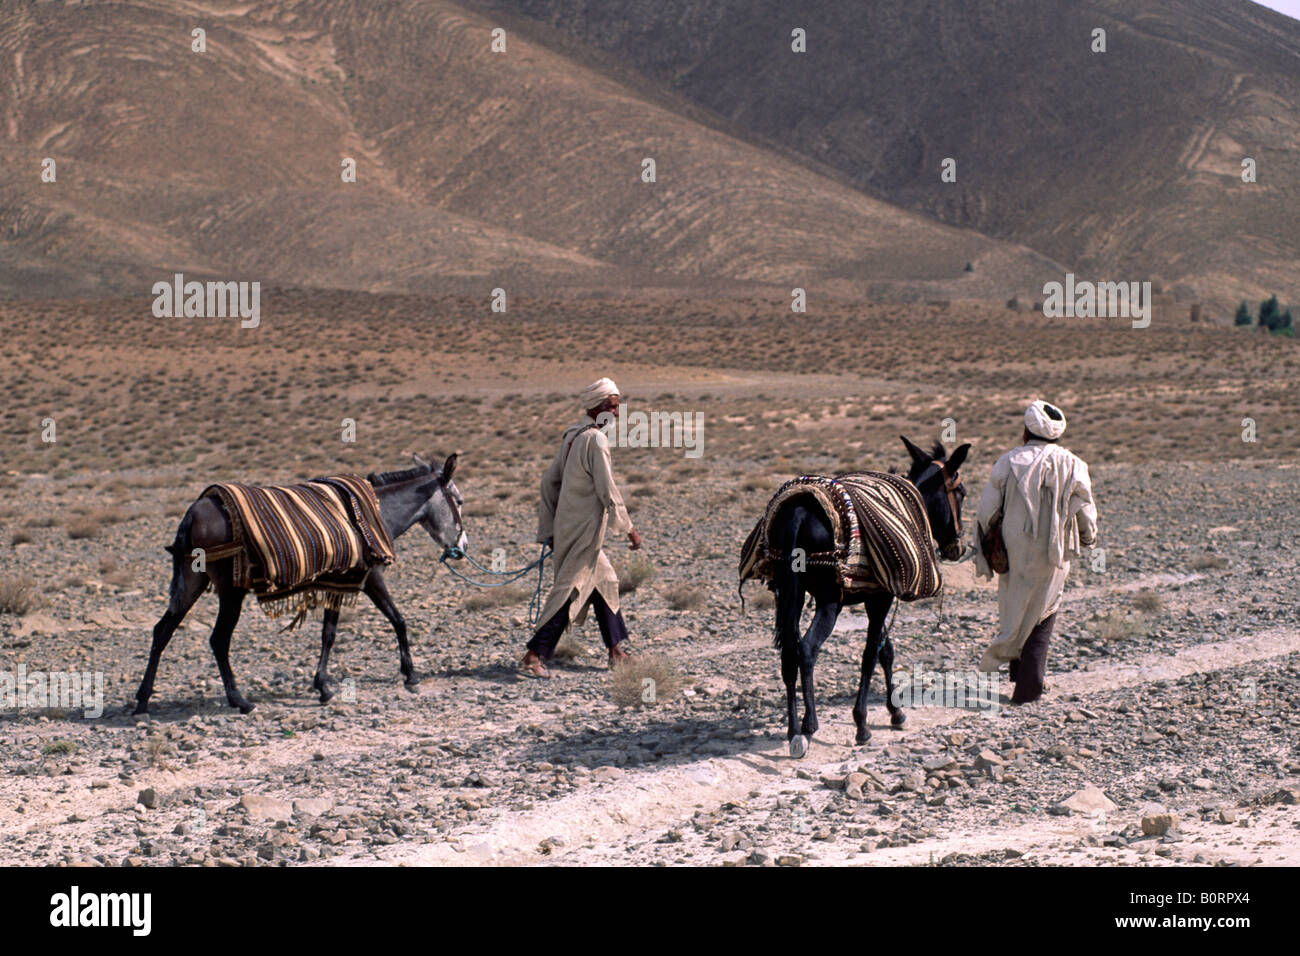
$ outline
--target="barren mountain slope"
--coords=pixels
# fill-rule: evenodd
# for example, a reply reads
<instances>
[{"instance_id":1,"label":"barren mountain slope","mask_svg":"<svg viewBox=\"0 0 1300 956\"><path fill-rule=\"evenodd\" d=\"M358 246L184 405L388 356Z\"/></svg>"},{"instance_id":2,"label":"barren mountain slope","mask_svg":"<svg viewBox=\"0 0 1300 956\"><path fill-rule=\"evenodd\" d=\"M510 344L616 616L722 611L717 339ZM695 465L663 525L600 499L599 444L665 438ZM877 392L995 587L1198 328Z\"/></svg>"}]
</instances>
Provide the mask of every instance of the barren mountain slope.
<instances>
[{"instance_id":1,"label":"barren mountain slope","mask_svg":"<svg viewBox=\"0 0 1300 956\"><path fill-rule=\"evenodd\" d=\"M471 0L477 7L522 15L606 52L758 138L833 167L855 184L896 202L1026 245L1084 271L1132 281L1156 274L1220 305L1277 291L1294 299L1300 290L1291 268L1300 251L1300 159L1300 24L1244 0L1005 0L1001 2L814 0L794 6L774 0L671 0L649 5L632 0ZM940 182L940 164L946 156L957 160L957 183ZM807 54L791 53L791 30L807 30ZM1242 158L1257 160L1258 183L1242 183ZM1106 30L1106 53L1091 52L1095 28Z\"/></svg>"},{"instance_id":2,"label":"barren mountain slope","mask_svg":"<svg viewBox=\"0 0 1300 956\"><path fill-rule=\"evenodd\" d=\"M788 287L903 279L952 284L955 294L998 295L1055 266L1036 254L893 207L790 159L699 123L657 94L650 96L513 34L504 54L489 52L491 22L452 3L269 2L194 6L144 0L96 7L8 6L0 15L0 58L8 75L0 90L0 294L79 294L107 289L131 291L174 269L295 285L428 292L452 278L600 282L679 277L778 282ZM344 156L358 160L357 183L344 183L339 175ZM191 52L191 30L206 29L207 52ZM40 181L43 158L57 161L57 182ZM657 183L640 181L645 157L657 162Z\"/></svg>"}]
</instances>

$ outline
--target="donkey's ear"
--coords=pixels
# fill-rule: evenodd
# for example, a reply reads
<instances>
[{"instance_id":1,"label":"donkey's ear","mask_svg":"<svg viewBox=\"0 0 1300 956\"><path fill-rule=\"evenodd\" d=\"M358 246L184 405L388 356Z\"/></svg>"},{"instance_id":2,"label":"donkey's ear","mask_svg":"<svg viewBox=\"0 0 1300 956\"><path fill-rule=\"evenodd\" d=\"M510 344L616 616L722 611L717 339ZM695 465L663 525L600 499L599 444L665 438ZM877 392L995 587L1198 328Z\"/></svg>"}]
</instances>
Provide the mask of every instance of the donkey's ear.
<instances>
[{"instance_id":1,"label":"donkey's ear","mask_svg":"<svg viewBox=\"0 0 1300 956\"><path fill-rule=\"evenodd\" d=\"M412 458L415 465L422 468L426 467L432 470L431 464L425 459L417 453L412 453Z\"/></svg>"},{"instance_id":2,"label":"donkey's ear","mask_svg":"<svg viewBox=\"0 0 1300 956\"><path fill-rule=\"evenodd\" d=\"M965 443L958 447L949 457L945 463L946 469L949 474L955 474L964 462L971 447L970 443Z\"/></svg>"},{"instance_id":3,"label":"donkey's ear","mask_svg":"<svg viewBox=\"0 0 1300 956\"><path fill-rule=\"evenodd\" d=\"M914 462L921 466L928 465L932 460L931 456L914 444L904 436L900 436L902 441Z\"/></svg>"},{"instance_id":4,"label":"donkey's ear","mask_svg":"<svg viewBox=\"0 0 1300 956\"><path fill-rule=\"evenodd\" d=\"M441 480L445 483L451 481L458 461L458 453L453 453L446 458L444 463L441 476Z\"/></svg>"}]
</instances>

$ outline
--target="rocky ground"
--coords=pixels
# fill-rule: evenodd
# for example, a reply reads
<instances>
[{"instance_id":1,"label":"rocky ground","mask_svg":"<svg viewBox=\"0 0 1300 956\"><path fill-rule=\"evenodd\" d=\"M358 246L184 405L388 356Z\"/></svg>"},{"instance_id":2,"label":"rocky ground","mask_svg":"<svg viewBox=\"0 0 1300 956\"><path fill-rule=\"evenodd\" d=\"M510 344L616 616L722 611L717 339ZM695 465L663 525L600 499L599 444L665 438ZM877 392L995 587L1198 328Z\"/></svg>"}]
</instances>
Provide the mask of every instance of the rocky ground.
<instances>
[{"instance_id":1,"label":"rocky ground","mask_svg":"<svg viewBox=\"0 0 1300 956\"><path fill-rule=\"evenodd\" d=\"M693 463L672 450L616 451L615 464L647 546L645 566L617 544L611 553L638 586L623 598L635 650L664 693L645 703L608 669L593 622L576 635L551 682L520 680L513 667L525 641L528 588L487 600L437 566L437 550L420 530L400 539L390 587L411 628L416 664L424 679L414 693L403 690L391 630L373 607L345 613L331 668L344 690L324 707L311 691L319 624L286 634L248 602L231 658L242 689L258 706L249 716L227 709L206 639L216 602L205 596L165 653L150 716L128 716L166 584L165 544L185 503L214 475L209 465L131 467L132 450L108 450L110 468L13 466L4 477L0 577L14 606L0 613L0 660L5 670L89 670L104 674L104 715L22 705L0 712L0 864L187 865L630 863L657 865L947 865L1272 864L1300 862L1300 647L1293 459L1243 454L1097 463L1093 471L1106 559L1074 568L1049 658L1050 692L1030 707L912 706L905 729L890 730L876 674L870 744L854 747L850 714L866 618L846 613L818 663L820 732L803 761L787 756L770 602L751 584L744 614L734 591L737 548L770 493L790 474L839 462L802 446L821 412L781 416L763 455L744 445L762 420L748 404L759 389L795 403L814 380L812 373L715 382L716 451ZM944 598L902 607L893 626L898 671L970 672L994 629L996 594L965 565L947 566ZM473 553L506 547L512 567L531 557L533 491L543 454L461 477ZM934 394L905 384L882 426L923 440L934 415L908 405ZM681 370L630 372L648 393L683 395ZM965 479L977 491L997 450L993 433L973 451ZM902 464L902 449L879 441L863 466ZM135 393L142 403L166 401L157 388Z\"/></svg>"}]
</instances>

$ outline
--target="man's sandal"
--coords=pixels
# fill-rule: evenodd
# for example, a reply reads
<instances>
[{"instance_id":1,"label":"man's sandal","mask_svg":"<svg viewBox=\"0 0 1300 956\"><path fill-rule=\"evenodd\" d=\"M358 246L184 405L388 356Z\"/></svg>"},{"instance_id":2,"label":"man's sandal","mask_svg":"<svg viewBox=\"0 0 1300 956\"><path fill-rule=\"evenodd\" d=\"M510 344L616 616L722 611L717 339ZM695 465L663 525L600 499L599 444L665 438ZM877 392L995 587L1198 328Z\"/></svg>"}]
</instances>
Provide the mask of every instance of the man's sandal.
<instances>
[{"instance_id":1,"label":"man's sandal","mask_svg":"<svg viewBox=\"0 0 1300 956\"><path fill-rule=\"evenodd\" d=\"M521 676L534 679L548 679L552 676L549 670L545 666L540 659L536 658L530 659L527 655L517 664L517 673Z\"/></svg>"}]
</instances>

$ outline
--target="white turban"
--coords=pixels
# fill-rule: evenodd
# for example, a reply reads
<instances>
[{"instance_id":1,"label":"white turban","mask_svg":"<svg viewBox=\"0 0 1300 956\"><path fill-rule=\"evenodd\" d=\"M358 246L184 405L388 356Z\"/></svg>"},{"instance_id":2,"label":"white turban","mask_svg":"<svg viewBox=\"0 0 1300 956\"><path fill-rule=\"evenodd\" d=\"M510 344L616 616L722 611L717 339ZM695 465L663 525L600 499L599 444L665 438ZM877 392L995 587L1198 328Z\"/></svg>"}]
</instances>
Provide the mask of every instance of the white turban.
<instances>
[{"instance_id":1,"label":"white turban","mask_svg":"<svg viewBox=\"0 0 1300 956\"><path fill-rule=\"evenodd\" d=\"M581 395L581 406L584 411L597 407L609 398L620 395L617 385L609 378L601 378L584 389Z\"/></svg>"},{"instance_id":2,"label":"white turban","mask_svg":"<svg viewBox=\"0 0 1300 956\"><path fill-rule=\"evenodd\" d=\"M1063 412L1058 408L1041 400L1036 400L1028 406L1024 414L1024 420L1025 426L1032 435L1049 440L1056 440L1063 434L1066 428L1066 419Z\"/></svg>"}]
</instances>

